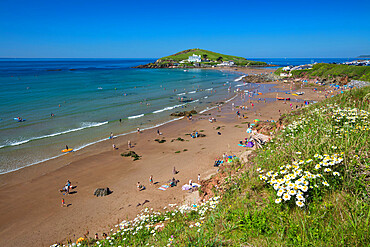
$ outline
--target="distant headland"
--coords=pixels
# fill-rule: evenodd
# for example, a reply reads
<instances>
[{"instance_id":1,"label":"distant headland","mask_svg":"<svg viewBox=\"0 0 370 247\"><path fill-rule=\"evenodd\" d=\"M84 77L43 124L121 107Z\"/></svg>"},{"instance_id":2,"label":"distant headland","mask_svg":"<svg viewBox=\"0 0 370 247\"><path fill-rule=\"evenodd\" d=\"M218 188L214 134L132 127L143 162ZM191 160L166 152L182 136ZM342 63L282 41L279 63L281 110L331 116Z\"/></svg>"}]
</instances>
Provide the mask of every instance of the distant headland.
<instances>
[{"instance_id":1,"label":"distant headland","mask_svg":"<svg viewBox=\"0 0 370 247\"><path fill-rule=\"evenodd\" d=\"M264 62L248 60L242 57L227 55L214 52L197 48L182 51L159 59L153 63L149 63L144 65L140 65L135 68L185 68L208 67L222 67L241 66L243 67L248 66L271 66Z\"/></svg>"},{"instance_id":2,"label":"distant headland","mask_svg":"<svg viewBox=\"0 0 370 247\"><path fill-rule=\"evenodd\" d=\"M360 58L365 59L366 57L366 59L370 58L370 55L361 55L356 58Z\"/></svg>"}]
</instances>

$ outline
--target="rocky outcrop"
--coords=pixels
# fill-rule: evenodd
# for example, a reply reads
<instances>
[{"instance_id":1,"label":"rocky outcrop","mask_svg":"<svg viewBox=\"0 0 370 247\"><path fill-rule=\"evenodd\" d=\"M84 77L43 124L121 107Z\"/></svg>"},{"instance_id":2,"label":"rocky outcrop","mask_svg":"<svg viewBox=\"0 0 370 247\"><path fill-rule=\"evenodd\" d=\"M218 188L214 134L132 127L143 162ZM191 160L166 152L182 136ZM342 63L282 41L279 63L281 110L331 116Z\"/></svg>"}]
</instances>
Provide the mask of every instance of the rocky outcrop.
<instances>
[{"instance_id":1,"label":"rocky outcrop","mask_svg":"<svg viewBox=\"0 0 370 247\"><path fill-rule=\"evenodd\" d=\"M197 114L197 111L193 110L189 111L187 111L179 112L171 113L170 116L190 116L194 114Z\"/></svg>"},{"instance_id":2,"label":"rocky outcrop","mask_svg":"<svg viewBox=\"0 0 370 247\"><path fill-rule=\"evenodd\" d=\"M97 188L94 193L94 195L98 197L101 196L106 196L112 193L108 187L104 188Z\"/></svg>"}]
</instances>

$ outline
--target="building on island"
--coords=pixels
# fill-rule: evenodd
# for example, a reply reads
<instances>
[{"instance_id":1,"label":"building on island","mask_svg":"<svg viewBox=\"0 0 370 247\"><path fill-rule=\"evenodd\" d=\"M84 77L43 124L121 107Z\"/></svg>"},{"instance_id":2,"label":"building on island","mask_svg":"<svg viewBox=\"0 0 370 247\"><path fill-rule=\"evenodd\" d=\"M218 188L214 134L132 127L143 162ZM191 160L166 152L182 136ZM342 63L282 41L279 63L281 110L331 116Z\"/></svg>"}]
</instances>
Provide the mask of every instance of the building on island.
<instances>
[{"instance_id":1,"label":"building on island","mask_svg":"<svg viewBox=\"0 0 370 247\"><path fill-rule=\"evenodd\" d=\"M235 64L234 61L230 60L232 61L224 61L221 63L216 65L219 66L233 66Z\"/></svg>"},{"instance_id":2,"label":"building on island","mask_svg":"<svg viewBox=\"0 0 370 247\"><path fill-rule=\"evenodd\" d=\"M201 55L197 55L193 54L194 55L190 56L189 55L188 62L197 62L197 63L201 62Z\"/></svg>"}]
</instances>

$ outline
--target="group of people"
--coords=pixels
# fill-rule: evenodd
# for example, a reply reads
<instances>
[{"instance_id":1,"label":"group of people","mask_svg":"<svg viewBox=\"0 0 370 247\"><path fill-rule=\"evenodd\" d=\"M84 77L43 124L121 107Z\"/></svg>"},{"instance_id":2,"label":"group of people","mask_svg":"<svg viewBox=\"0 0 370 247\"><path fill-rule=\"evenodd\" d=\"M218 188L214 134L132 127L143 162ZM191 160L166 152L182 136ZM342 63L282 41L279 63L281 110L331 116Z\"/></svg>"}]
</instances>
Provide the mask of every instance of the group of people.
<instances>
[{"instance_id":1,"label":"group of people","mask_svg":"<svg viewBox=\"0 0 370 247\"><path fill-rule=\"evenodd\" d=\"M216 122L216 119L214 117L210 117L209 120L210 123Z\"/></svg>"},{"instance_id":2,"label":"group of people","mask_svg":"<svg viewBox=\"0 0 370 247\"><path fill-rule=\"evenodd\" d=\"M190 134L191 138L198 138L199 136L198 132L196 131L197 132L193 132Z\"/></svg>"},{"instance_id":3,"label":"group of people","mask_svg":"<svg viewBox=\"0 0 370 247\"><path fill-rule=\"evenodd\" d=\"M62 192L64 196L64 192L66 195L70 193L70 190L74 189L73 188L72 184L71 184L70 180L67 180L67 182L63 188L59 190L61 191L59 192ZM62 204L61 206L63 207L68 206L65 202L64 198L62 198Z\"/></svg>"}]
</instances>

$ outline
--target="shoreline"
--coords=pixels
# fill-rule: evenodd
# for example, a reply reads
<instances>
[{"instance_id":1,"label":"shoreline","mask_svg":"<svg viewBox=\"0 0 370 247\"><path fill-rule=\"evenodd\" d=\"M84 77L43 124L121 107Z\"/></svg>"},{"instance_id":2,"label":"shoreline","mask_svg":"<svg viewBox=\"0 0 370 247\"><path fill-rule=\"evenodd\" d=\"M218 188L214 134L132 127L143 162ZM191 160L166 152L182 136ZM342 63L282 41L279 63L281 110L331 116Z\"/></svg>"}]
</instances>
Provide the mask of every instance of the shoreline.
<instances>
[{"instance_id":1,"label":"shoreline","mask_svg":"<svg viewBox=\"0 0 370 247\"><path fill-rule=\"evenodd\" d=\"M255 70L266 72L270 72L266 69L252 68L241 68L241 71L237 71L232 67L227 67L223 68L199 68L201 69L213 69L221 71L227 71L235 73L241 75L233 80L233 82L237 82L242 80L246 76L245 72L255 73ZM19 167L6 171L0 172L0 176L10 173L15 172L28 167L41 164L64 156L64 153L58 155L43 159L26 165L27 166ZM104 138L88 143L84 144L74 149L73 152L81 151L80 150L95 144L106 141L109 141L109 138ZM162 126L167 123L178 120L176 119L172 119L167 121L151 126L144 128L143 130L154 128ZM114 136L117 137L126 135L137 132L135 130L127 132L121 133ZM213 109L213 106L208 108L208 105L205 109L201 110L198 114L202 114L206 110ZM140 117L146 114L140 114L135 116L129 116L128 119L132 119ZM104 124L110 122L99 123L99 126L91 126L93 127L97 127ZM235 95L229 99L224 102L226 103L230 101ZM189 103L194 103L200 101L198 100ZM67 132L76 131L74 130L70 130ZM156 110L157 111L161 111L164 109ZM31 139L26 142L35 140ZM53 136L56 134L49 134ZM41 139L40 137L35 139ZM210 103L214 104L215 102ZM60 133L63 134L65 133Z\"/></svg>"},{"instance_id":2,"label":"shoreline","mask_svg":"<svg viewBox=\"0 0 370 247\"><path fill-rule=\"evenodd\" d=\"M223 153L236 154L246 149L237 146L238 140L245 135L244 121L250 122L261 112L260 120L278 119L276 105L289 110L289 105L281 102L258 103L256 98L251 99L255 104L255 108L245 112L248 119L237 119L231 101L237 105L242 104L242 99L236 94L225 102L220 113L215 107L195 115L193 121L179 119L161 126L160 131L164 134L160 136L148 129L140 134L133 133L120 136L112 140L106 140L83 149L77 152L64 155L58 159L51 160L10 173L0 175L0 195L3 199L0 203L0 210L9 214L0 216L0 234L1 238L0 245L6 243L12 246L18 246L26 243L30 246L48 246L56 241L64 241L69 238L73 239L83 235L87 228L91 233L108 231L110 225L120 219L131 218L143 207L135 205L146 200L150 201L146 206L160 209L171 203L181 203L187 195L181 189L181 185L187 183L190 177L195 181L198 173L204 178L216 172L212 164L215 158ZM63 185L67 179L71 180L73 185L77 185L77 193L64 196L66 203L72 203L69 208L60 208L61 195L58 191ZM161 192L158 187L173 176L171 171L174 165L180 172L175 178L180 180L180 185ZM143 156L141 160L133 161L129 158L122 157L118 154L127 150L127 140L131 140L134 146L131 150ZM108 187L113 190L112 194L103 198L97 198L92 195L94 190L99 187ZM196 130L204 130L206 137L193 139L185 134ZM135 184L138 180L148 188L141 192L137 192ZM147 181L151 173L158 184L154 186L149 185ZM162 144L156 143L154 138L164 138L168 141ZM207 119L211 116L217 118L217 122L210 124ZM112 150L112 142L118 146L119 150ZM220 127L221 136L217 135L216 126ZM176 141L177 136L183 138L184 142ZM267 92L263 97L269 97ZM38 238L39 233L43 236Z\"/></svg>"}]
</instances>

